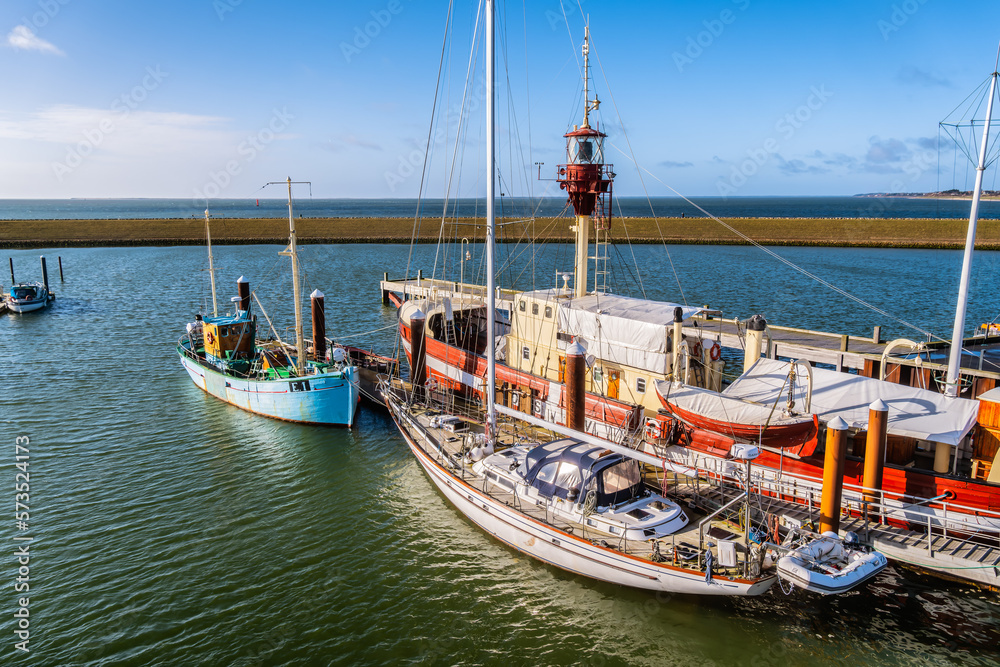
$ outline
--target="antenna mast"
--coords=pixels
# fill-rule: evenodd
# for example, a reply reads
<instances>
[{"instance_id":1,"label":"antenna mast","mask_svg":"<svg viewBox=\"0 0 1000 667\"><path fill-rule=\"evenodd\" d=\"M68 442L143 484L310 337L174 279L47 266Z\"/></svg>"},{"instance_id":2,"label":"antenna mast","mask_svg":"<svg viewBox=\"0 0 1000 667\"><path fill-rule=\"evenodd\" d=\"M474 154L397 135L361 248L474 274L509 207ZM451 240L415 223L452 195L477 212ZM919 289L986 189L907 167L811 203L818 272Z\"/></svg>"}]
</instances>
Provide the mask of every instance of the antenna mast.
<instances>
[{"instance_id":1,"label":"antenna mast","mask_svg":"<svg viewBox=\"0 0 1000 667\"><path fill-rule=\"evenodd\" d=\"M210 229L210 216L209 211L206 207L205 214L206 233L208 252L209 266L213 304L213 318L218 316L217 302L216 287Z\"/></svg>"}]
</instances>

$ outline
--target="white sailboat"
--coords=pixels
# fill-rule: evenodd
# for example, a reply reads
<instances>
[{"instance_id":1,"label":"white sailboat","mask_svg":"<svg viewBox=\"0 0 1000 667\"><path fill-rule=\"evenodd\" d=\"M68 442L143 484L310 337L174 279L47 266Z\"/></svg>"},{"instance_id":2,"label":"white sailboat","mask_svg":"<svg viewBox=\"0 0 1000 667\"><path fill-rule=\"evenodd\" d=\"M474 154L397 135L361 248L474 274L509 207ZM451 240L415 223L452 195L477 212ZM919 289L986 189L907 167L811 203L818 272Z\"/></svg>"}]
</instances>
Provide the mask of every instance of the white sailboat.
<instances>
[{"instance_id":1,"label":"white sailboat","mask_svg":"<svg viewBox=\"0 0 1000 667\"><path fill-rule=\"evenodd\" d=\"M644 482L639 461L662 467L662 460L581 432L583 421L582 346L570 345L566 372L578 379L567 392L567 428L497 404L490 388L496 386L496 346L495 327L496 285L494 266L495 221L494 216L495 184L494 48L493 41L494 0L485 0L486 22L487 140L486 263L486 378L478 388L484 398L486 416L482 423L443 414L429 402L423 385L386 387L383 392L394 420L419 464L447 500L488 534L541 561L590 578L643 589L705 595L761 595L777 580L774 571L762 572L763 550L750 547L746 533L711 543L706 533L715 517L722 511L742 512L749 489L697 523L692 523L682 508ZM516 420L519 429L543 428L566 437L546 442L518 438L507 428L501 428L498 414Z\"/></svg>"}]
</instances>

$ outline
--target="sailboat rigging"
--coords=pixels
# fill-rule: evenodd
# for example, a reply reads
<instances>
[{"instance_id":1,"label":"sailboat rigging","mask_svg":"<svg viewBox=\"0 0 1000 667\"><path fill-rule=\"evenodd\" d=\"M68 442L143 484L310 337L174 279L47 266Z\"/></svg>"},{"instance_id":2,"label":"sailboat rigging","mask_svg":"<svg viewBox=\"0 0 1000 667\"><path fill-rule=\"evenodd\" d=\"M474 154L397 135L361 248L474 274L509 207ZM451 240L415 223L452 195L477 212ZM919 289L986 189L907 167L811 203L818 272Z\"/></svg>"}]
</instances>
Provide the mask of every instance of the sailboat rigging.
<instances>
[{"instance_id":1,"label":"sailboat rigging","mask_svg":"<svg viewBox=\"0 0 1000 667\"><path fill-rule=\"evenodd\" d=\"M760 595L778 579L773 566L764 560L768 546L751 539L750 484L711 513L696 512L697 522L667 492L668 465L660 458L582 431L588 406L584 390L587 351L578 340L565 346L565 386L561 388L563 425L535 414L534 401L521 408L498 405L497 331L494 324L498 292L493 267L495 236L495 161L493 104L487 103L486 289L483 294L485 331L477 330L475 346L456 357L453 330L468 328L472 321L458 322L454 302L438 303L432 298L407 302L400 309L400 324L411 367L410 382L384 382L383 394L393 419L421 467L447 500L490 535L542 561L588 577L644 589L710 595ZM583 125L566 134L568 163L559 173L576 208L578 228L589 225L595 202L609 186L601 159L602 133L589 127L589 99ZM485 0L488 101L493 99L493 0ZM472 386L471 416L460 416L451 389ZM732 458L745 466L745 481L757 448L740 446L732 449ZM585 277L573 289L555 290L565 301L586 300ZM845 590L877 572L877 567L841 581ZM679 359L680 334L675 328L673 359ZM650 483L639 462L654 466ZM724 515L730 518L728 531L717 523ZM840 550L841 555L861 556L857 550ZM430 342L438 342L437 357L431 355ZM670 312L678 323L685 309ZM654 330L658 316L646 314ZM482 412L476 409L475 398L481 397ZM537 381L522 373L529 384Z\"/></svg>"},{"instance_id":2,"label":"sailboat rigging","mask_svg":"<svg viewBox=\"0 0 1000 667\"><path fill-rule=\"evenodd\" d=\"M245 410L274 418L303 423L352 426L360 397L359 370L352 361L349 351L340 346L327 346L323 294L316 291L311 300L314 313L313 345L310 351L306 344L301 307L297 239L292 200L292 180L280 182L288 188L289 247L280 254L291 257L295 324L295 347L291 348L276 337L258 337L257 319L252 309L250 284L241 276L237 282L238 296L234 298L235 312L219 315L215 289L214 261L212 257L209 214L206 209L206 231L213 298L213 315L206 317L199 314L178 343L177 350L182 364L195 384L208 393Z\"/></svg>"}]
</instances>

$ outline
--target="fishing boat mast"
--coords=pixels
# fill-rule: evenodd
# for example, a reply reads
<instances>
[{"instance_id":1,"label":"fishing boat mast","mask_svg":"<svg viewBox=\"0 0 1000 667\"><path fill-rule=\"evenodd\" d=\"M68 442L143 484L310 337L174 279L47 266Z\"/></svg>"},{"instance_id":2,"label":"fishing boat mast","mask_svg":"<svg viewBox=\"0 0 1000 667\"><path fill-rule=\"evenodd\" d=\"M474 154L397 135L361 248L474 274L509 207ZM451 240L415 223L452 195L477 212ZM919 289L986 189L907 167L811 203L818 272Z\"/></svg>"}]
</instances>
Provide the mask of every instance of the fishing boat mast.
<instances>
[{"instance_id":1,"label":"fishing boat mast","mask_svg":"<svg viewBox=\"0 0 1000 667\"><path fill-rule=\"evenodd\" d=\"M955 320L953 329L945 389L945 396L956 397L960 394L960 377L961 355L964 337L964 329L970 278L972 255L975 241L979 207L988 147L988 141L994 97L1000 65L1000 46L994 70L991 76L991 82L972 200L970 216L965 247Z\"/></svg>"},{"instance_id":2,"label":"fishing boat mast","mask_svg":"<svg viewBox=\"0 0 1000 667\"><path fill-rule=\"evenodd\" d=\"M296 353L295 369L297 374L301 376L305 365L305 349L300 294L299 269L297 255L297 239L293 212L292 195L292 184L312 184L308 182L292 182L289 176L284 183L287 183L288 199L289 223L290 234L289 239L289 249L278 254L291 256L292 266L294 310L295 315ZM280 184L283 182L270 182L266 185Z\"/></svg>"},{"instance_id":3,"label":"fishing boat mast","mask_svg":"<svg viewBox=\"0 0 1000 667\"><path fill-rule=\"evenodd\" d=\"M486 20L486 50L487 124L486 129L488 174L486 192L486 261L488 301L487 310L487 332L488 336L486 388L483 394L487 409L487 437L492 441L495 433L496 419L495 393L496 389L496 341L495 337L496 305L496 285L494 263L495 225L495 181L496 177L494 84L495 47L494 38L495 0L485 0Z\"/></svg>"},{"instance_id":4,"label":"fishing boat mast","mask_svg":"<svg viewBox=\"0 0 1000 667\"><path fill-rule=\"evenodd\" d=\"M216 287L213 257L210 230L210 216L209 211L206 207L205 215L206 232L210 275L212 296L213 300L213 318L218 316Z\"/></svg>"}]
</instances>

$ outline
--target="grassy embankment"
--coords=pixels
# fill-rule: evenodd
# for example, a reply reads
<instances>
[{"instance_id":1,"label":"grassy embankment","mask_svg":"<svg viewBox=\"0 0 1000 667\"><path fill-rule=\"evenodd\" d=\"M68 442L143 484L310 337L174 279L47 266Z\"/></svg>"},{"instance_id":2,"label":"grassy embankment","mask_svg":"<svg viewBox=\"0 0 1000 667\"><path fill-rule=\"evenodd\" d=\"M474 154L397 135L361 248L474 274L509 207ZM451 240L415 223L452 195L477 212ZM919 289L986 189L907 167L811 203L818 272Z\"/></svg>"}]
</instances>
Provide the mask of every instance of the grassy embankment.
<instances>
[{"instance_id":1,"label":"grassy embankment","mask_svg":"<svg viewBox=\"0 0 1000 667\"><path fill-rule=\"evenodd\" d=\"M800 245L866 247L954 248L963 247L968 220L885 219L743 218L726 221L745 235L764 245ZM0 221L0 248L190 245L204 244L204 221L197 219L166 220L26 220ZM692 218L626 219L627 234L620 219L614 220L611 237L617 242L650 243L743 244L742 238L710 219ZM306 243L409 243L413 228L413 219L357 218L331 218L327 219L300 219L296 224L300 239ZM213 243L227 244L286 243L288 234L286 219L216 219L212 226ZM534 231L517 223L505 225L499 236L504 242L530 238L552 241L572 241L569 219L535 221ZM978 226L977 248L1000 249L1000 220L982 220ZM461 220L448 223L444 238L483 238L482 221ZM424 220L417 240L421 242L436 242L440 233L434 220Z\"/></svg>"}]
</instances>

